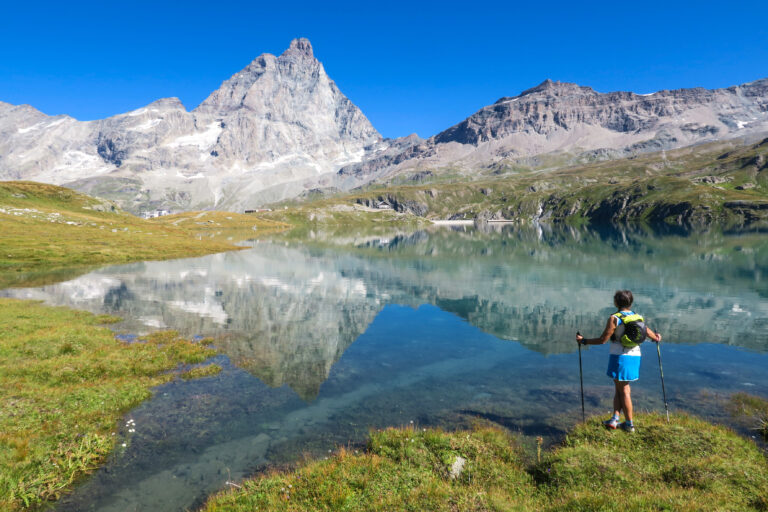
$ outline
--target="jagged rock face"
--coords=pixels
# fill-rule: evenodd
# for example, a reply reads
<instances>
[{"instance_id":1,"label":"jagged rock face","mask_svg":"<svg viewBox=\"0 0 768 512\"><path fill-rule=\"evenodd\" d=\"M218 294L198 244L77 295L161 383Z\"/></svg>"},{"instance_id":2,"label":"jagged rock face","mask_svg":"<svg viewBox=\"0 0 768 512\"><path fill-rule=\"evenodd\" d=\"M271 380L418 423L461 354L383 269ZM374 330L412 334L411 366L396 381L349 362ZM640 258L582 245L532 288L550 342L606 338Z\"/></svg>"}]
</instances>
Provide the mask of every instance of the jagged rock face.
<instances>
[{"instance_id":1,"label":"jagged rock face","mask_svg":"<svg viewBox=\"0 0 768 512\"><path fill-rule=\"evenodd\" d=\"M680 130L682 142L693 142L685 138L712 135L751 125L765 124L768 111L768 79L741 86L718 90L694 89L661 92L643 96L627 92L598 93L588 87L582 87L575 84L548 81L513 98L503 98L455 126L433 137L435 143L455 142L474 145L522 133L544 135L551 135L561 131L572 131L585 124L619 133L634 133L666 128L671 132Z\"/></svg>"},{"instance_id":2,"label":"jagged rock face","mask_svg":"<svg viewBox=\"0 0 768 512\"><path fill-rule=\"evenodd\" d=\"M63 173L82 173L97 174L108 170L112 167L97 156L95 148L88 148L88 141L92 138L90 123L82 123L68 116L48 116L27 105L16 106L0 102L0 179L9 180L34 180L49 183L56 183L56 177Z\"/></svg>"},{"instance_id":3,"label":"jagged rock face","mask_svg":"<svg viewBox=\"0 0 768 512\"><path fill-rule=\"evenodd\" d=\"M306 39L294 40L289 49L279 57L263 54L241 72L235 75L204 101L194 112L199 119L224 120L225 125L213 148L221 158L269 167L280 159L307 166L323 166L319 162L325 158L331 166L361 159L364 147L381 138L359 109L344 96L326 74L321 63L314 58L312 48Z\"/></svg>"},{"instance_id":4,"label":"jagged rock face","mask_svg":"<svg viewBox=\"0 0 768 512\"><path fill-rule=\"evenodd\" d=\"M346 98L325 72L306 39L296 39L279 58L265 53L224 83L193 111L188 112L177 98L162 99L135 111L98 121L81 122L65 116L49 117L30 107L0 104L0 179L27 179L62 185L114 199L131 211L163 206L175 209L215 208L236 210L297 195L323 181L342 166L362 160L365 151L376 147L382 139L359 109Z\"/></svg>"},{"instance_id":5,"label":"jagged rock face","mask_svg":"<svg viewBox=\"0 0 768 512\"><path fill-rule=\"evenodd\" d=\"M380 159L341 169L340 176L354 175L359 182L391 176L400 172L427 168L436 169L447 166L469 170L538 155L563 154L576 158L619 158L642 152L676 148L707 141L768 132L768 78L754 82L725 89L708 90L700 88L663 91L647 95L639 95L629 92L599 93L590 88L568 83L547 81L514 97L505 97L479 111L463 121L423 142L416 142L396 156L390 157L388 164L383 166Z\"/></svg>"}]
</instances>

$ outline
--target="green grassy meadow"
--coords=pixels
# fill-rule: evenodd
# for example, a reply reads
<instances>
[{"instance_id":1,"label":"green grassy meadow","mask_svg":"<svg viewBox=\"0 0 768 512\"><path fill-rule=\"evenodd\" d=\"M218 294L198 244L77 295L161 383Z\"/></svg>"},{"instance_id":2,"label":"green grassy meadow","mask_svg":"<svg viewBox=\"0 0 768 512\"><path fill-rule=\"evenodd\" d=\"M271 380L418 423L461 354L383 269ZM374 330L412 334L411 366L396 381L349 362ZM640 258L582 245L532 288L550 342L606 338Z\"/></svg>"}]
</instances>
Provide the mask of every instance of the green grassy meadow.
<instances>
[{"instance_id":1,"label":"green grassy meadow","mask_svg":"<svg viewBox=\"0 0 768 512\"><path fill-rule=\"evenodd\" d=\"M287 228L284 224L241 214L218 215L223 212L202 212L193 214L206 216L204 220L176 224L164 218L145 220L119 210L112 203L93 198L62 187L29 182L0 182L0 288L22 283L26 285L39 285L69 278L97 265L190 257L237 249L233 242L261 233Z\"/></svg>"}]
</instances>

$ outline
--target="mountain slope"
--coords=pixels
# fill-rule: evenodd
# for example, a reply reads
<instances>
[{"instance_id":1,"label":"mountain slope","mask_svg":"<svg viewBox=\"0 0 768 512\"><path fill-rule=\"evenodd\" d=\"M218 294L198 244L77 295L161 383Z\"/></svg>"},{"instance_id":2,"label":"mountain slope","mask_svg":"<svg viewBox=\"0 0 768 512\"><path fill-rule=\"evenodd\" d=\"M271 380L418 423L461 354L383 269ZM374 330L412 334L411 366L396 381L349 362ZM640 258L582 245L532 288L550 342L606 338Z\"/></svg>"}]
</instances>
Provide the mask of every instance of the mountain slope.
<instances>
[{"instance_id":1,"label":"mountain slope","mask_svg":"<svg viewBox=\"0 0 768 512\"><path fill-rule=\"evenodd\" d=\"M160 99L141 109L97 121L81 122L66 116L48 117L30 107L0 104L0 179L26 179L67 186L117 201L128 210L137 211L160 206L186 210L199 208L242 209L296 195L313 186L345 164L361 160L366 149L376 145L382 139L359 109L346 98L325 72L306 39L296 39L279 58L265 53L224 83L193 111L188 112L177 98Z\"/></svg>"},{"instance_id":2,"label":"mountain slope","mask_svg":"<svg viewBox=\"0 0 768 512\"><path fill-rule=\"evenodd\" d=\"M81 122L67 116L47 116L31 107L0 103L0 180L31 180L66 186L115 201L131 212L161 207L176 210L211 209L238 211L320 190L328 191L349 190L368 184L404 181L464 181L529 169L550 169L735 138L757 142L768 130L768 78L725 89L684 89L640 95L629 92L600 93L576 84L547 81L514 97L505 97L426 141L414 135L397 139L382 139L362 112L343 95L316 58L308 39L295 39L281 56L263 54L230 78L191 112L176 98L161 99L134 111L97 121Z\"/></svg>"},{"instance_id":3,"label":"mountain slope","mask_svg":"<svg viewBox=\"0 0 768 512\"><path fill-rule=\"evenodd\" d=\"M233 242L254 236L256 229L259 233L283 229L287 225L256 218L250 215L214 212L203 212L195 215L195 222L183 223L178 216L164 217L162 221L141 219L122 211L113 203L88 196L63 187L30 182L0 182L0 288L22 283L28 286L34 283L56 282L68 276L77 275L92 266L136 261L179 258L242 249ZM227 236L211 236L214 230Z\"/></svg>"},{"instance_id":4,"label":"mountain slope","mask_svg":"<svg viewBox=\"0 0 768 512\"><path fill-rule=\"evenodd\" d=\"M356 180L358 184L391 179L399 174L429 171L433 173L448 172L472 175L478 170L491 168L498 172L519 166L539 168L603 159L618 158L650 152L683 147L700 143L768 132L768 78L736 87L710 90L700 88L663 91L647 95L639 95L629 92L599 93L588 87L548 80L514 97L505 97L482 109L458 124L422 142L417 142L383 162L381 158L346 167L339 172L339 181Z\"/></svg>"},{"instance_id":5,"label":"mountain slope","mask_svg":"<svg viewBox=\"0 0 768 512\"><path fill-rule=\"evenodd\" d=\"M420 184L406 183L369 186L335 198L311 202L291 213L291 224L304 223L314 227L324 211L354 204L384 212L392 210L403 213L410 213L432 220L476 220L543 221L602 224L629 221L642 221L657 226L684 226L700 229L717 223L722 227L763 229L768 221L768 138L759 142L746 144L739 138L619 159L594 162L551 170L517 172L508 174L479 176L471 182L451 180ZM278 210L265 214L265 218L283 219L288 212Z\"/></svg>"}]
</instances>

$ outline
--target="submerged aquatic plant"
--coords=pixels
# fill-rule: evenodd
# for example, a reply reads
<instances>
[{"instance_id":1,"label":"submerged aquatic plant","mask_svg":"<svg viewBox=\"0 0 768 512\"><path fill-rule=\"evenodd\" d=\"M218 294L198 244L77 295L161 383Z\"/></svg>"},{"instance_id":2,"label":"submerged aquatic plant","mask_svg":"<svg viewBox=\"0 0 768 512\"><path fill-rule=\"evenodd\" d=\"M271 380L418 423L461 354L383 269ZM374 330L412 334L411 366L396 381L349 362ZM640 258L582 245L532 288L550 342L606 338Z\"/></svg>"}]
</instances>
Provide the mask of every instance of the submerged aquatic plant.
<instances>
[{"instance_id":1,"label":"submerged aquatic plant","mask_svg":"<svg viewBox=\"0 0 768 512\"><path fill-rule=\"evenodd\" d=\"M748 419L753 425L751 428L759 434L764 440L768 441L768 400L762 398L757 396L741 392L733 394L730 398L730 403L731 413L736 416L741 416Z\"/></svg>"}]
</instances>

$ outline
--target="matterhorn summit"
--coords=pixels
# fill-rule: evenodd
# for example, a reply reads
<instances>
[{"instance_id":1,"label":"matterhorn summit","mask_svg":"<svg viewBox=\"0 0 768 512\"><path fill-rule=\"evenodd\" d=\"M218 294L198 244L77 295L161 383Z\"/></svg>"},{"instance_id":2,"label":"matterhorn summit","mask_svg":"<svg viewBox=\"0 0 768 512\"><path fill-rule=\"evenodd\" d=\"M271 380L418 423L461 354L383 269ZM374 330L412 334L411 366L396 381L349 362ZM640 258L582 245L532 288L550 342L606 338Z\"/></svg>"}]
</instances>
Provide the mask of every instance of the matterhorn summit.
<instances>
[{"instance_id":1,"label":"matterhorn summit","mask_svg":"<svg viewBox=\"0 0 768 512\"><path fill-rule=\"evenodd\" d=\"M103 120L83 122L64 116L49 117L30 107L0 103L0 179L26 179L62 185L116 200L132 212L155 207L186 209L212 208L238 210L297 195L305 190L328 183L339 168L360 161L367 150L380 143L381 137L360 110L343 94L325 72L307 39L295 39L281 56L262 54L225 82L196 108L188 112L177 98L160 99L140 109Z\"/></svg>"}]
</instances>

